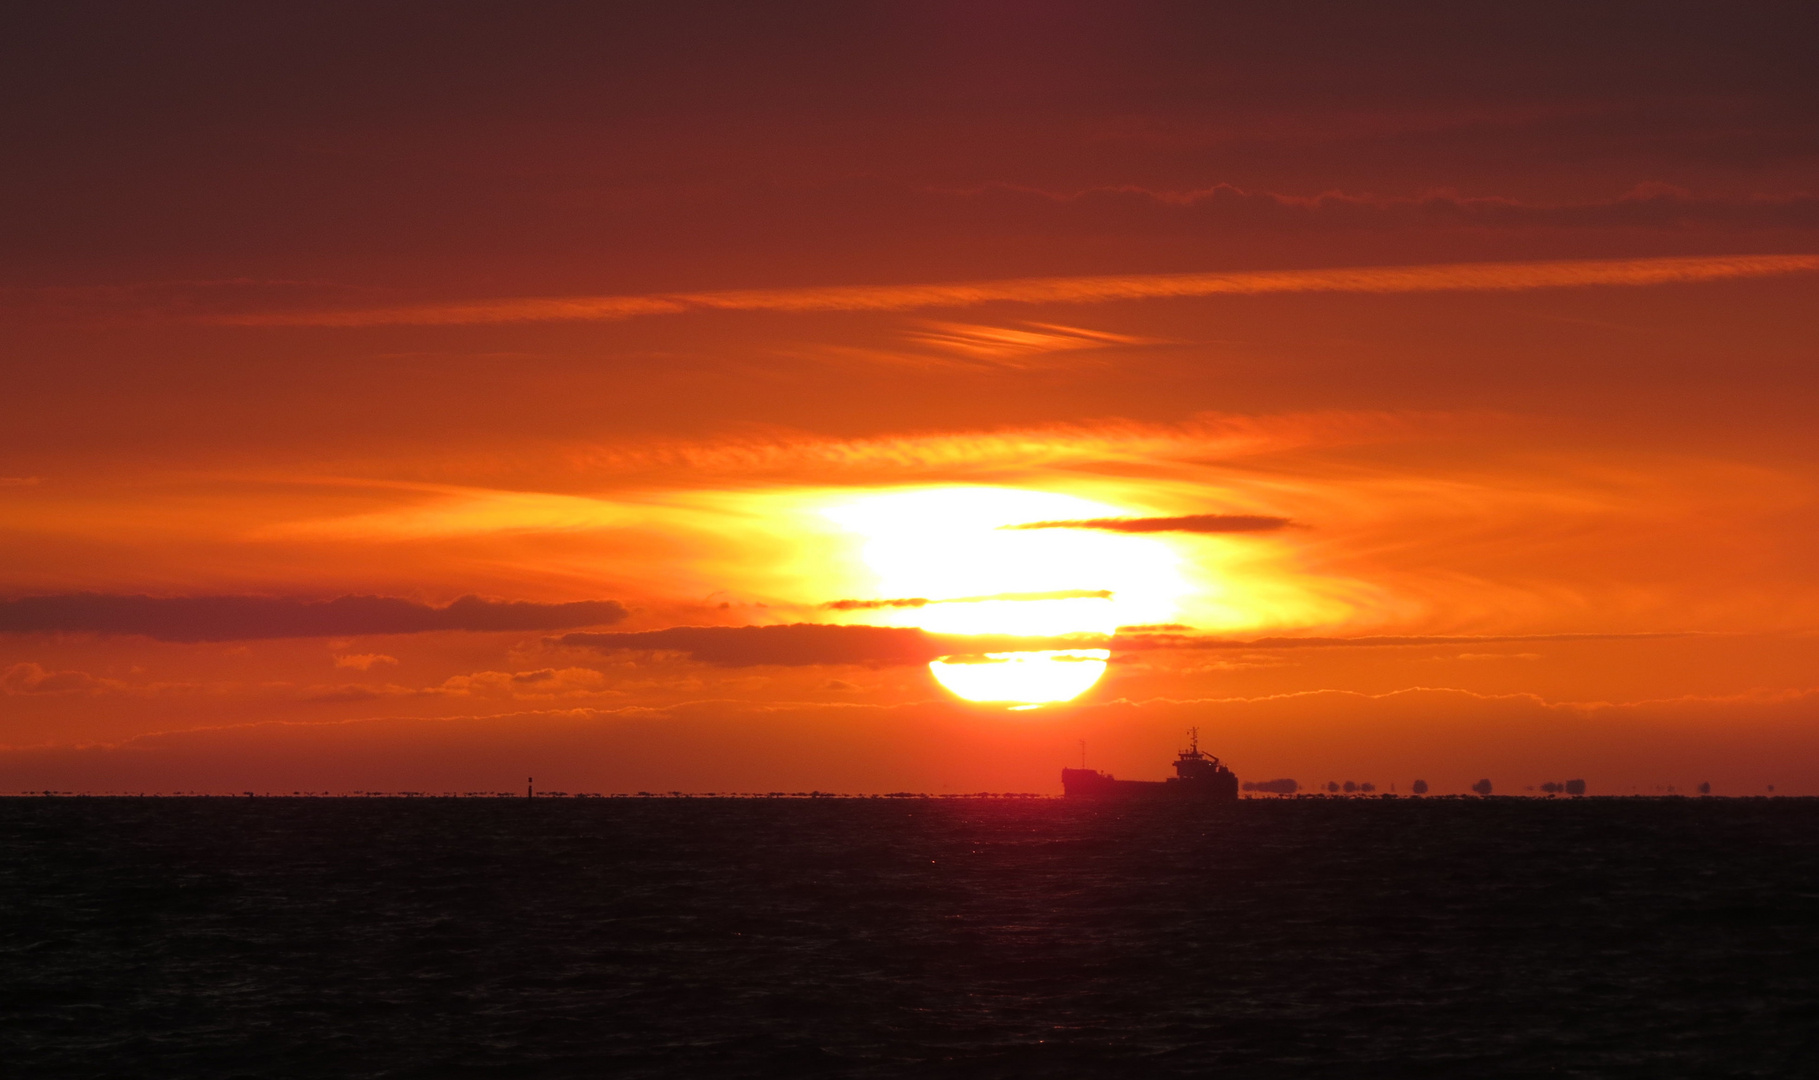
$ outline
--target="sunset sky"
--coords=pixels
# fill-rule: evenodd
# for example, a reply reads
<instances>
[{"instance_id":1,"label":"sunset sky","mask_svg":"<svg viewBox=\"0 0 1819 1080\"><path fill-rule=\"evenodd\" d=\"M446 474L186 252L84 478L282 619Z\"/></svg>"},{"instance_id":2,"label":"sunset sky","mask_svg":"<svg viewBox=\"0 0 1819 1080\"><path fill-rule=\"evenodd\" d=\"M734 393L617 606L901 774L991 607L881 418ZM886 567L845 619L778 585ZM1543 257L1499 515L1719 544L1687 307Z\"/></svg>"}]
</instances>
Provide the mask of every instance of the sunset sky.
<instances>
[{"instance_id":1,"label":"sunset sky","mask_svg":"<svg viewBox=\"0 0 1819 1080\"><path fill-rule=\"evenodd\" d=\"M1596 793L1819 794L1819 80L1811 11L1798 4L1249 5L978 3L592 6L588 4L24 5L0 17L0 401L0 791L475 791L668 792L1057 792L1064 764L1159 779L1191 727L1246 780L1361 781L1458 793L1483 776L1503 794L1579 777Z\"/></svg>"}]
</instances>

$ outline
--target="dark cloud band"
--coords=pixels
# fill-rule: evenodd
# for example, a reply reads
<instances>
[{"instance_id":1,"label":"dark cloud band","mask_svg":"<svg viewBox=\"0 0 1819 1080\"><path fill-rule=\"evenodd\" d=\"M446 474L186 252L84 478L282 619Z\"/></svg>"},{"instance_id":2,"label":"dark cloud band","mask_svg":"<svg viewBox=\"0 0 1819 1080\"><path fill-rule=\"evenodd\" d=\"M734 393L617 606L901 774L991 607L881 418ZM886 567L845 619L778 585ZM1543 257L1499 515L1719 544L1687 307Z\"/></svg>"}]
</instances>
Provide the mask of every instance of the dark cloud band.
<instances>
[{"instance_id":1,"label":"dark cloud band","mask_svg":"<svg viewBox=\"0 0 1819 1080\"><path fill-rule=\"evenodd\" d=\"M917 628L827 624L795 624L767 626L717 627L687 626L640 632L572 633L553 640L555 644L613 651L677 652L697 661L725 667L837 665L894 666L922 665L936 659L985 653L1103 647L1106 639L1097 635L1053 638L1041 637L936 635Z\"/></svg>"},{"instance_id":2,"label":"dark cloud band","mask_svg":"<svg viewBox=\"0 0 1819 1080\"><path fill-rule=\"evenodd\" d=\"M555 640L557 644L613 651L681 652L698 661L721 666L856 664L892 666L924 664L948 651L939 646L934 637L919 629L854 625L796 624L788 625L727 627L682 626L644 632L572 633Z\"/></svg>"},{"instance_id":3,"label":"dark cloud band","mask_svg":"<svg viewBox=\"0 0 1819 1080\"><path fill-rule=\"evenodd\" d=\"M555 604L491 601L468 595L440 608L397 597L346 596L326 601L240 596L209 596L162 598L139 595L71 594L0 600L0 633L80 632L141 635L164 641L188 642L415 633L438 631L510 631L553 630L616 624L626 617L627 609L617 601L585 601Z\"/></svg>"}]
</instances>

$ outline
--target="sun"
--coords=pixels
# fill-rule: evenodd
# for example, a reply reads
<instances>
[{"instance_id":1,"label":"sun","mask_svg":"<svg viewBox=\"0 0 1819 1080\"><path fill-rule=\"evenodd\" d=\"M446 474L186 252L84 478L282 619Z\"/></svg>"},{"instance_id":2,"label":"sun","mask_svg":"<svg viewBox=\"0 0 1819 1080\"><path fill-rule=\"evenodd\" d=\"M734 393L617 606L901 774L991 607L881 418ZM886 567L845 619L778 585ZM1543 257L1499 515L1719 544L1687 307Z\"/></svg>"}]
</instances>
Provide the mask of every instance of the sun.
<instances>
[{"instance_id":1,"label":"sun","mask_svg":"<svg viewBox=\"0 0 1819 1080\"><path fill-rule=\"evenodd\" d=\"M862 539L862 560L872 575L871 589L883 606L865 611L866 622L918 627L939 634L1050 637L1079 634L1110 635L1121 625L1171 622L1187 589L1174 548L1157 537L1065 528L1007 529L1035 522L1131 516L1133 510L1060 493L993 486L947 487L906 490L847 499L823 511L827 517ZM957 696L971 701L1030 706L1071 700L1093 686L1105 672L1110 651L1102 648L1055 648L942 657L929 665L934 679Z\"/></svg>"},{"instance_id":2,"label":"sun","mask_svg":"<svg viewBox=\"0 0 1819 1080\"><path fill-rule=\"evenodd\" d=\"M1069 701L1092 687L1104 673L1111 653L1103 649L1083 649L988 653L977 656L943 658L930 662L930 671L938 682L957 695L970 701L1008 704L1017 709Z\"/></svg>"}]
</instances>

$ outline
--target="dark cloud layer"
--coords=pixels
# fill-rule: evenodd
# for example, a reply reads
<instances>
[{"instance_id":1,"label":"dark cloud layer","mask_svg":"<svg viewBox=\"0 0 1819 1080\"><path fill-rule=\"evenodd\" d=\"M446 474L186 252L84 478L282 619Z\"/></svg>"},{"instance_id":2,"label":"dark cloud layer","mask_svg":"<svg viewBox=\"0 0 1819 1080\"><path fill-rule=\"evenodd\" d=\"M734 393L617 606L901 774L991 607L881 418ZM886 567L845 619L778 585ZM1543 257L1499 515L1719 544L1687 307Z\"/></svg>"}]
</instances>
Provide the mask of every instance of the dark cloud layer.
<instances>
[{"instance_id":1,"label":"dark cloud layer","mask_svg":"<svg viewBox=\"0 0 1819 1080\"><path fill-rule=\"evenodd\" d=\"M889 666L923 664L947 652L934 637L917 628L811 624L729 627L682 626L653 631L613 633L570 633L556 640L558 644L607 650L681 652L698 661L723 666L857 664Z\"/></svg>"},{"instance_id":2,"label":"dark cloud layer","mask_svg":"<svg viewBox=\"0 0 1819 1080\"><path fill-rule=\"evenodd\" d=\"M0 633L81 632L142 635L163 641L188 642L408 633L455 630L478 631L549 630L614 624L626 618L627 610L617 601L586 601L556 604L491 601L468 595L440 608L397 597L348 596L322 601L245 596L157 597L138 595L69 594L0 600Z\"/></svg>"},{"instance_id":3,"label":"dark cloud layer","mask_svg":"<svg viewBox=\"0 0 1819 1080\"><path fill-rule=\"evenodd\" d=\"M770 626L716 627L684 626L644 632L572 633L553 640L555 644L613 651L679 652L699 662L731 667L771 665L788 666L833 665L899 666L924 664L938 658L956 658L989 652L1104 647L1104 639L937 635L915 628L822 624L795 624Z\"/></svg>"},{"instance_id":4,"label":"dark cloud layer","mask_svg":"<svg viewBox=\"0 0 1819 1080\"><path fill-rule=\"evenodd\" d=\"M1294 524L1290 519L1270 516L1201 514L1169 517L1113 518L1045 521L1006 526L1002 528L1015 530L1056 529L1082 529L1134 533L1167 532L1184 532L1208 534L1262 532L1280 530Z\"/></svg>"},{"instance_id":5,"label":"dark cloud layer","mask_svg":"<svg viewBox=\"0 0 1819 1080\"><path fill-rule=\"evenodd\" d=\"M1815 204L1796 176L1814 160L1812 21L1806 5L1529 3L1521 5L1082 4L746 5L246 5L206 1L182 5L12 5L0 19L0 134L13 152L0 182L0 263L32 282L66 282L73 262L98 282L244 279L251 264L273 279L378 283L416 292L426 276L446 276L455 294L508 273L498 260L536 268L517 291L767 284L834 277L1033 273L1018 251L1103 267L1160 264L1196 229L1299 228L1812 227ZM1104 243L1116 236L1161 236L1135 260ZM1280 237L1272 234L1250 257L1281 264ZM297 262L331 263L338 273L293 273ZM1203 235L1184 269L1208 264Z\"/></svg>"}]
</instances>

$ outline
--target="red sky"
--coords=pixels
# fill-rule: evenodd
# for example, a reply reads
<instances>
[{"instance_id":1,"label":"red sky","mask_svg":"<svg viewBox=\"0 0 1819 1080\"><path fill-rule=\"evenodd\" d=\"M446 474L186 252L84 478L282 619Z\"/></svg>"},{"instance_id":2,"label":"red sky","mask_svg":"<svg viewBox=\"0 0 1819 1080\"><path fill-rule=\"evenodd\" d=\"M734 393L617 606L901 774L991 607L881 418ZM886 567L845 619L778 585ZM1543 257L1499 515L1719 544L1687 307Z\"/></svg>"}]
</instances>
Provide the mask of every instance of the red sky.
<instances>
[{"instance_id":1,"label":"red sky","mask_svg":"<svg viewBox=\"0 0 1819 1080\"><path fill-rule=\"evenodd\" d=\"M1813 15L1801 5L1261 5L1136 4L666 5L441 5L59 7L0 15L0 371L0 790L514 790L527 774L566 791L1051 791L1086 739L1090 764L1130 777L1159 777L1190 725L1245 778L1525 788L1582 776L1595 792L1819 793L1819 376L1819 99ZM1083 632L1107 611L1147 629L1025 645L1109 647L1106 675L1072 703L1021 711L961 701L931 678L927 656L986 646L932 635ZM1263 522L1190 531L1001 525L1210 516ZM873 623L899 631L738 629ZM831 607L834 600L953 602Z\"/></svg>"}]
</instances>

